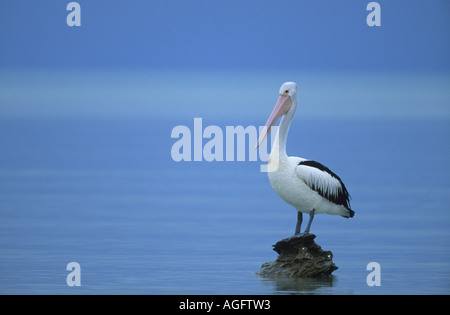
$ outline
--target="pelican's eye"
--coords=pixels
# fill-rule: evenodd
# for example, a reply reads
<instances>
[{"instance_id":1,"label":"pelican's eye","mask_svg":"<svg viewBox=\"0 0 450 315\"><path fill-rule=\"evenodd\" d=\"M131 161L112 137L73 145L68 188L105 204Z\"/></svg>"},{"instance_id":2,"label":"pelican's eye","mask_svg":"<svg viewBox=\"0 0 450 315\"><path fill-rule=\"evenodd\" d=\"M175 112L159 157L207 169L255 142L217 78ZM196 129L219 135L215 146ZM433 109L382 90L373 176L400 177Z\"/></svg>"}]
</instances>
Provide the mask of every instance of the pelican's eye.
<instances>
[{"instance_id":1,"label":"pelican's eye","mask_svg":"<svg viewBox=\"0 0 450 315\"><path fill-rule=\"evenodd\" d=\"M284 93L284 95L288 95L289 94L289 90L285 90Z\"/></svg>"}]
</instances>

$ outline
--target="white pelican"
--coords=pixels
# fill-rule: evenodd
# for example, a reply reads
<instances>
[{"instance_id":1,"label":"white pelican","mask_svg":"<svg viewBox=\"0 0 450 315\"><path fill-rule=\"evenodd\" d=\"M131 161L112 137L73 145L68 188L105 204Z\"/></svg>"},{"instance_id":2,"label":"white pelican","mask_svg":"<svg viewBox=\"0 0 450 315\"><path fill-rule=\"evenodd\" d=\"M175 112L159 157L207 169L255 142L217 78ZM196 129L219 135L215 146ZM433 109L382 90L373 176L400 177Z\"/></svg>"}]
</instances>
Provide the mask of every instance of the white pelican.
<instances>
[{"instance_id":1,"label":"white pelican","mask_svg":"<svg viewBox=\"0 0 450 315\"><path fill-rule=\"evenodd\" d=\"M259 138L257 148L263 142L270 132L273 125L277 122L278 118L282 117L268 161L268 176L272 187L279 196L298 211L297 222L294 235L299 235L302 221L302 213L309 213L310 217L306 228L303 234L309 233L314 214L325 213L349 218L354 216L354 212L350 207L350 196L342 180L328 168L317 162L298 157L291 157L286 155L286 141L288 130L297 108L298 102L298 91L297 84L293 82L286 82L280 87L278 100Z\"/></svg>"}]
</instances>

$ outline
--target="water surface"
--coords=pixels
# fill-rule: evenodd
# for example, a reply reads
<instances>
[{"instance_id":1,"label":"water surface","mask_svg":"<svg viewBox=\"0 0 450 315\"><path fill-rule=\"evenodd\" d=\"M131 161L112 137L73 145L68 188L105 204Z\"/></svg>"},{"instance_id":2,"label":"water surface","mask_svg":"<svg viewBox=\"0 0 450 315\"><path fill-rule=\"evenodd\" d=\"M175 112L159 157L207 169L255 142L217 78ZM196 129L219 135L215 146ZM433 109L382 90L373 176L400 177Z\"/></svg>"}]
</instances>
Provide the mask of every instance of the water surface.
<instances>
[{"instance_id":1,"label":"water surface","mask_svg":"<svg viewBox=\"0 0 450 315\"><path fill-rule=\"evenodd\" d=\"M356 215L351 219L325 215L316 215L311 231L317 235L316 241L324 250L332 250L337 269L332 280L265 279L256 275L262 263L277 258L271 245L294 232L296 212L273 192L265 173L258 172L261 162L173 162L169 151L175 140L170 138L170 131L180 121L134 119L3 119L0 127L0 293L5 294L19 293L32 294L115 294L362 294L450 294L450 241L448 121L442 120L383 120L361 121L300 120L289 130L288 153L318 160L340 175L350 192ZM73 260L81 265L81 287L68 287L66 265ZM381 287L368 287L366 265L373 260L381 265ZM217 126L233 125L230 120L211 121Z\"/></svg>"}]
</instances>

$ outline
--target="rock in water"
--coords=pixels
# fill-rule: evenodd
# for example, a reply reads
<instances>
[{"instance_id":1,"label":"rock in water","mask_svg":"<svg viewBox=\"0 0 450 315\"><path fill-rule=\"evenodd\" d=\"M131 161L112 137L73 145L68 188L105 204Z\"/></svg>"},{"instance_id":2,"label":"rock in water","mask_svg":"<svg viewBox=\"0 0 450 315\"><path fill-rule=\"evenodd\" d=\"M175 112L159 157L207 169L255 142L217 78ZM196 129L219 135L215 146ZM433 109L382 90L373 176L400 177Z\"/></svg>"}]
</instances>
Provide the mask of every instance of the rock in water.
<instances>
[{"instance_id":1,"label":"rock in water","mask_svg":"<svg viewBox=\"0 0 450 315\"><path fill-rule=\"evenodd\" d=\"M298 236L294 236L281 240L275 244L273 250L279 254L278 258L272 262L267 262L263 264L257 274L268 277L273 276L288 277L307 278L330 277L332 272L338 268L332 261L333 255L331 251L323 251L320 246L314 242L315 234L305 234Z\"/></svg>"}]
</instances>

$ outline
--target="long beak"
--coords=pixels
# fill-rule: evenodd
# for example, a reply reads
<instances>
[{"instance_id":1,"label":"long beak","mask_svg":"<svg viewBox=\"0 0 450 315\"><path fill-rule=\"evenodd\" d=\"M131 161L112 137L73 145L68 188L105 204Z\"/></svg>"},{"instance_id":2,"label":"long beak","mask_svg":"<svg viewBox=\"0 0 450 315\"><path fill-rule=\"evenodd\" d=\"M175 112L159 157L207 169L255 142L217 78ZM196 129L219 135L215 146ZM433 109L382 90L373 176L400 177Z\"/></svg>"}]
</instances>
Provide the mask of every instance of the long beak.
<instances>
[{"instance_id":1,"label":"long beak","mask_svg":"<svg viewBox=\"0 0 450 315\"><path fill-rule=\"evenodd\" d=\"M256 149L261 145L270 133L273 126L277 121L280 117L288 112L292 105L292 102L290 96L286 95L280 95L274 108L266 123L262 133L260 135L257 146L254 148Z\"/></svg>"}]
</instances>

